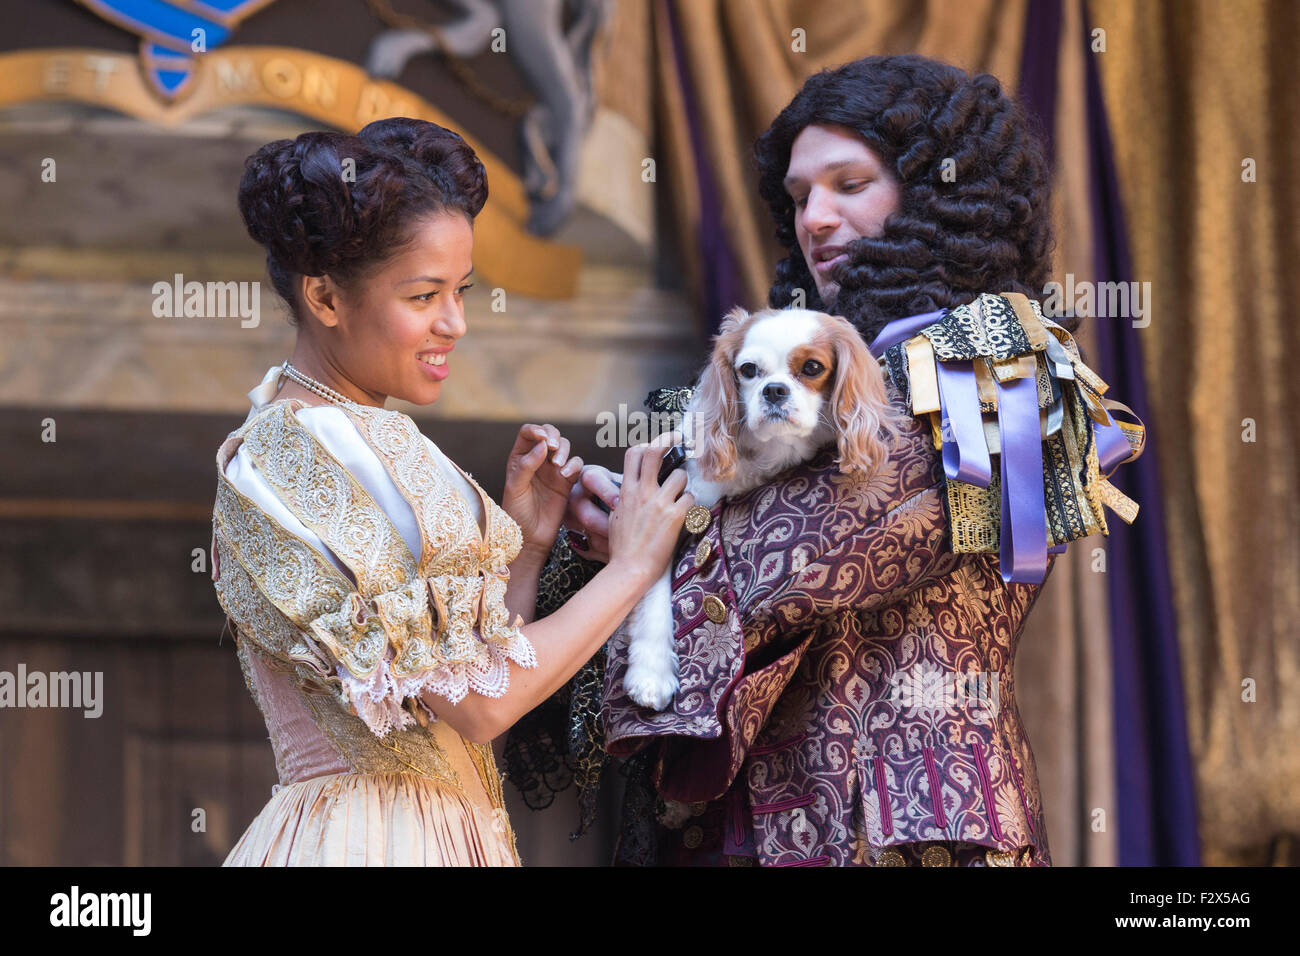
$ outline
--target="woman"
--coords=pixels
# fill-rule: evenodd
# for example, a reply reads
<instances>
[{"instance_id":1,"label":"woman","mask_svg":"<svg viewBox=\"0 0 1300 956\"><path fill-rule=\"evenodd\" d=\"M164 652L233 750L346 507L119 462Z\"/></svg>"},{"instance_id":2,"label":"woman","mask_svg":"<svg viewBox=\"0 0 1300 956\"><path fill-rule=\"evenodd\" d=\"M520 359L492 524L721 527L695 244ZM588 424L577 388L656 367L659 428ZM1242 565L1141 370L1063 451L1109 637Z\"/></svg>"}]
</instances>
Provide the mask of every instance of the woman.
<instances>
[{"instance_id":1,"label":"woman","mask_svg":"<svg viewBox=\"0 0 1300 956\"><path fill-rule=\"evenodd\" d=\"M428 122L399 118L372 123L355 136L319 131L268 144L247 160L238 200L249 234L266 248L269 274L298 328L292 357L250 392L251 414L219 449L213 549L215 591L233 626L246 682L267 722L281 784L226 859L226 865L352 864L519 865L489 742L559 687L604 643L666 562L692 500L681 474L656 482L663 446L630 448L624 462L629 476L611 518L610 564L556 613L534 621L537 579L582 464L553 426L523 425L509 455L502 507L422 435L408 416L383 408L389 396L423 406L435 402L451 372L453 347L466 332L463 301L471 271L472 223L488 195L484 168L460 136Z\"/></svg>"}]
</instances>

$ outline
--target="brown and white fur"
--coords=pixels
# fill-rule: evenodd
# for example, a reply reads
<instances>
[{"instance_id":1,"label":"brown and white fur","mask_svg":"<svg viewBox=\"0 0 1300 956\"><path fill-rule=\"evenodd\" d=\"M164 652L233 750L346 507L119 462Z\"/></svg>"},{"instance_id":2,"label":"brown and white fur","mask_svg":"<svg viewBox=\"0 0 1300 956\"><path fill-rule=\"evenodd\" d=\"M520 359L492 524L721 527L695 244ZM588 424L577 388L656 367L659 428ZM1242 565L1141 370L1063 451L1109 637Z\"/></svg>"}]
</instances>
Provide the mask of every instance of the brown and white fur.
<instances>
[{"instance_id":1,"label":"brown and white fur","mask_svg":"<svg viewBox=\"0 0 1300 956\"><path fill-rule=\"evenodd\" d=\"M751 314L738 307L726 316L714 341L711 360L698 383L688 409L687 487L697 504L710 509L721 498L743 494L813 456L821 447L836 441L840 472L868 475L886 462L900 422L897 411L888 403L881 369L852 325L842 318L802 309L767 309ZM621 626L628 641L628 668L623 682L628 695L634 702L658 711L667 707L678 687L669 566Z\"/></svg>"}]
</instances>

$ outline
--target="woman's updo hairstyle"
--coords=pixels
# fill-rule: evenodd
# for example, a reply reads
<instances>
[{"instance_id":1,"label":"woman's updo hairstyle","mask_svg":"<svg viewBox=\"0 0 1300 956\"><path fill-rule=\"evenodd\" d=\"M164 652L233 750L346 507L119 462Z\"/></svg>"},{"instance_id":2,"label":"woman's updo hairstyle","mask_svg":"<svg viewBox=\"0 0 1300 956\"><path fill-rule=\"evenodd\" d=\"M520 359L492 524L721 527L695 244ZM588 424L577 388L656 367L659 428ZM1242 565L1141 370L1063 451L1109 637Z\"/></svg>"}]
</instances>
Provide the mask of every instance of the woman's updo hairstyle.
<instances>
[{"instance_id":1,"label":"woman's updo hairstyle","mask_svg":"<svg viewBox=\"0 0 1300 956\"><path fill-rule=\"evenodd\" d=\"M274 287L289 306L296 325L300 317L294 291L297 277L328 275L345 288L402 250L412 240L415 224L429 217L458 211L472 221L486 202L488 191L484 166L459 134L430 122L407 118L392 118L372 122L355 135L320 130L268 143L246 160L238 191L238 205L249 235L267 249L267 269Z\"/></svg>"}]
</instances>

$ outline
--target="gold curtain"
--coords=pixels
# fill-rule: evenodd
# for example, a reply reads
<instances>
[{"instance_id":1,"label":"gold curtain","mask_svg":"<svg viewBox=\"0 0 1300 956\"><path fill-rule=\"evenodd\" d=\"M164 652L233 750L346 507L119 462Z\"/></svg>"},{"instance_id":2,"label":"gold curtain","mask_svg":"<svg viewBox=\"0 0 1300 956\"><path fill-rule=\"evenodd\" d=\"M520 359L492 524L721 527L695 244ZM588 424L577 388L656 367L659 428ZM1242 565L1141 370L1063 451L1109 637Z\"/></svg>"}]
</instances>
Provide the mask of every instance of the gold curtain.
<instances>
[{"instance_id":1,"label":"gold curtain","mask_svg":"<svg viewBox=\"0 0 1300 956\"><path fill-rule=\"evenodd\" d=\"M1300 432L1294 416L1300 405L1296 320L1285 304L1285 273L1300 257L1298 192L1300 92L1293 70L1300 51L1300 7L1289 0L1146 0L1091 0L1090 24L1105 31L1106 50L1098 55L1132 246L1134 279L1151 282L1152 320L1143 340L1152 429L1159 455L1193 759L1197 770L1201 836L1206 864L1296 863L1300 823L1300 529ZM1242 180L1253 163L1254 182Z\"/></svg>"}]
</instances>

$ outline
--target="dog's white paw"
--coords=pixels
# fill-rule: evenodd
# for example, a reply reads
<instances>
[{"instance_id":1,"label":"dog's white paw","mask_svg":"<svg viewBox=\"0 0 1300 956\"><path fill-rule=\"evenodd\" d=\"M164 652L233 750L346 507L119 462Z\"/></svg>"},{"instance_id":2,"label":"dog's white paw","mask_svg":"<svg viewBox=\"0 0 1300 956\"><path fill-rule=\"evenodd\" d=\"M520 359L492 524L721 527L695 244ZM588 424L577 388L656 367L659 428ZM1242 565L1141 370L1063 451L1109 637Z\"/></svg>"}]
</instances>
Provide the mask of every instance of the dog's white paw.
<instances>
[{"instance_id":1,"label":"dog's white paw","mask_svg":"<svg viewBox=\"0 0 1300 956\"><path fill-rule=\"evenodd\" d=\"M642 706L658 711L666 708L679 686L679 681L673 672L674 668L666 668L634 663L630 665L624 679L624 685L630 699Z\"/></svg>"}]
</instances>

